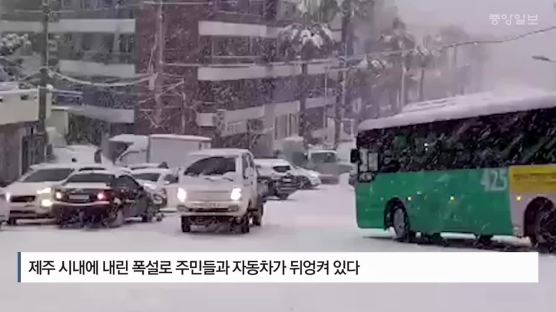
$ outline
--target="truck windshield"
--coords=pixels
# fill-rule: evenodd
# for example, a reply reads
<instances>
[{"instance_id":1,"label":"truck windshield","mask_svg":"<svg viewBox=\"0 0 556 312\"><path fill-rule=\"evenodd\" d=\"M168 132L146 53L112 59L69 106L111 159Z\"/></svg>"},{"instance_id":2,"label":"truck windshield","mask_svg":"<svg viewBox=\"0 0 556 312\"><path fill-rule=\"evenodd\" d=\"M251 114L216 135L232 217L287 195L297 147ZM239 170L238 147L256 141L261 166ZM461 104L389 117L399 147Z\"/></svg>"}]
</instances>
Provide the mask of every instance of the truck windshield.
<instances>
[{"instance_id":1,"label":"truck windshield","mask_svg":"<svg viewBox=\"0 0 556 312\"><path fill-rule=\"evenodd\" d=\"M35 171L25 178L24 178L22 182L30 183L45 182L56 182L61 181L67 178L75 169L69 168L57 168L55 169L39 169Z\"/></svg>"},{"instance_id":2,"label":"truck windshield","mask_svg":"<svg viewBox=\"0 0 556 312\"><path fill-rule=\"evenodd\" d=\"M236 172L236 157L216 156L200 159L193 163L185 170L184 175L188 176L211 175L223 175L229 172Z\"/></svg>"}]
</instances>

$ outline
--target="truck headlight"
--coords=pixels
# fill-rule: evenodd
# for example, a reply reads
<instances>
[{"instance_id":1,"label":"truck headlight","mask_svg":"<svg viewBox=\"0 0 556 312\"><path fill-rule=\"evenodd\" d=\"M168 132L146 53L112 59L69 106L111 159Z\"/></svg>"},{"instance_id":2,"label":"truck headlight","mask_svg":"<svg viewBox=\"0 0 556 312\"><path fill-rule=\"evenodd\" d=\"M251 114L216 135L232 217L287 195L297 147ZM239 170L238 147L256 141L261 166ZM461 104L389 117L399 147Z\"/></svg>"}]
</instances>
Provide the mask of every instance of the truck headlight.
<instances>
[{"instance_id":1,"label":"truck headlight","mask_svg":"<svg viewBox=\"0 0 556 312\"><path fill-rule=\"evenodd\" d=\"M187 200L187 194L186 190L182 188L178 188L177 193L177 199L181 202L183 203L184 202Z\"/></svg>"},{"instance_id":2,"label":"truck headlight","mask_svg":"<svg viewBox=\"0 0 556 312\"><path fill-rule=\"evenodd\" d=\"M241 188L235 188L231 191L230 198L231 200L235 201L239 201L241 198L242 197Z\"/></svg>"},{"instance_id":3,"label":"truck headlight","mask_svg":"<svg viewBox=\"0 0 556 312\"><path fill-rule=\"evenodd\" d=\"M41 200L41 207L49 208L52 207L53 204L51 200L49 199L45 199Z\"/></svg>"},{"instance_id":4,"label":"truck headlight","mask_svg":"<svg viewBox=\"0 0 556 312\"><path fill-rule=\"evenodd\" d=\"M44 188L40 190L37 191L38 196L39 195L44 194L50 194L52 191L51 187L48 187Z\"/></svg>"}]
</instances>

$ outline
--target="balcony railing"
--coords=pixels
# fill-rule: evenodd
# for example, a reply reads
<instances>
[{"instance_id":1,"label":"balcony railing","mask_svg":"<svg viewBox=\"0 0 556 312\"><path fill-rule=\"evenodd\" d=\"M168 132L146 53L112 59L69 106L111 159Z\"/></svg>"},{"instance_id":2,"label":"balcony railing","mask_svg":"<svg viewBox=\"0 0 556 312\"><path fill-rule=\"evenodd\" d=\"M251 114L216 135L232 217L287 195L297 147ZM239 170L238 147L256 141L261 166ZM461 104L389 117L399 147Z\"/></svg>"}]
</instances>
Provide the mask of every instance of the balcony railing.
<instances>
[{"instance_id":1,"label":"balcony railing","mask_svg":"<svg viewBox=\"0 0 556 312\"><path fill-rule=\"evenodd\" d=\"M247 15L263 16L265 12L264 13L265 1L263 0L217 0L215 6L216 6L215 10L222 12L238 14Z\"/></svg>"},{"instance_id":2,"label":"balcony railing","mask_svg":"<svg viewBox=\"0 0 556 312\"><path fill-rule=\"evenodd\" d=\"M94 62L108 64L134 64L135 58L135 53L114 53L95 51L79 51L62 49L59 53L59 59L68 60L76 60Z\"/></svg>"}]
</instances>

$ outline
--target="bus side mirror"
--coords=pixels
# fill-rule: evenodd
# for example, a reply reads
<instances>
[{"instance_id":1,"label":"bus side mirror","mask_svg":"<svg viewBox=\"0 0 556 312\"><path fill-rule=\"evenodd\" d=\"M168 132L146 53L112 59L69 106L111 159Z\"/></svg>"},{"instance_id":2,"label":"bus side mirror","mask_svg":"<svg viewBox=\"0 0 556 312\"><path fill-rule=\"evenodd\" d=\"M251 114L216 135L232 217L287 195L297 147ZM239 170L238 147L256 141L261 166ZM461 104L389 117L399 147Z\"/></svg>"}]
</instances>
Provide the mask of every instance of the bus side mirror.
<instances>
[{"instance_id":1,"label":"bus side mirror","mask_svg":"<svg viewBox=\"0 0 556 312\"><path fill-rule=\"evenodd\" d=\"M358 163L360 160L360 154L358 150L356 149L352 149L350 153L350 162L353 163Z\"/></svg>"}]
</instances>

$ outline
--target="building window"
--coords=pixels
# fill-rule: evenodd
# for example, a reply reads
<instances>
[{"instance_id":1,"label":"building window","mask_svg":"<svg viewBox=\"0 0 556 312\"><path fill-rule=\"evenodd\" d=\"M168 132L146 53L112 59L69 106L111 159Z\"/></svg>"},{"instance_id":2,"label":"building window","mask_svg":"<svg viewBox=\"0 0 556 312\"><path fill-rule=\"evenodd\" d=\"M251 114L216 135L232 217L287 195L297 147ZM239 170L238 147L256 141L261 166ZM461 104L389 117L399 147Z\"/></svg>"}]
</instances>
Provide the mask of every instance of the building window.
<instances>
[{"instance_id":1,"label":"building window","mask_svg":"<svg viewBox=\"0 0 556 312\"><path fill-rule=\"evenodd\" d=\"M277 140L279 139L279 134L278 121L278 117L275 117L274 120L274 139Z\"/></svg>"},{"instance_id":2,"label":"building window","mask_svg":"<svg viewBox=\"0 0 556 312\"><path fill-rule=\"evenodd\" d=\"M62 3L62 8L72 8L73 6L73 0L63 0Z\"/></svg>"},{"instance_id":3,"label":"building window","mask_svg":"<svg viewBox=\"0 0 556 312\"><path fill-rule=\"evenodd\" d=\"M91 0L81 0L81 8L84 9L91 9L92 7L92 5Z\"/></svg>"},{"instance_id":4,"label":"building window","mask_svg":"<svg viewBox=\"0 0 556 312\"><path fill-rule=\"evenodd\" d=\"M101 2L100 5L105 8L112 8L114 3L113 4L113 0L98 0Z\"/></svg>"},{"instance_id":5,"label":"building window","mask_svg":"<svg viewBox=\"0 0 556 312\"><path fill-rule=\"evenodd\" d=\"M87 51L91 50L92 48L93 35L88 33L84 33L86 34L83 34L81 43L82 49L82 50Z\"/></svg>"}]
</instances>

